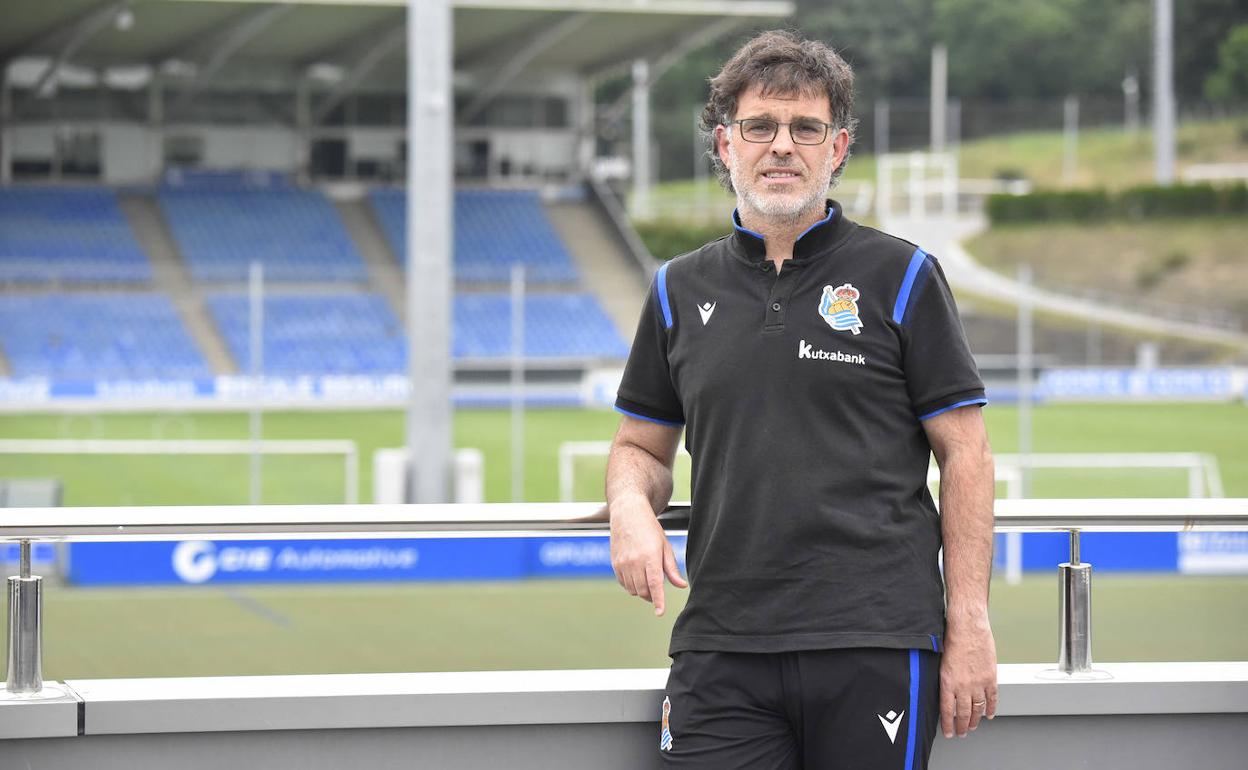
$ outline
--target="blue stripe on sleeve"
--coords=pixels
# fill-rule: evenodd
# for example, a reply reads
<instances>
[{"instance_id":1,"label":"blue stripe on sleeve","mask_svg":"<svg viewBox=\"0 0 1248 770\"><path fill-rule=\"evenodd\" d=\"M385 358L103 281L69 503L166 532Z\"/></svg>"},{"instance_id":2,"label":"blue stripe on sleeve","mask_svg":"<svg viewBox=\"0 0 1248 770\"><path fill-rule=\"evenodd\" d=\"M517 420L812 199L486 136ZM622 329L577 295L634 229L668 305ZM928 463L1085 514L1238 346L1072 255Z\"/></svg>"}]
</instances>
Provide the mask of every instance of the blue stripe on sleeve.
<instances>
[{"instance_id":1,"label":"blue stripe on sleeve","mask_svg":"<svg viewBox=\"0 0 1248 770\"><path fill-rule=\"evenodd\" d=\"M683 427L684 422L673 422L647 416L630 411L622 408L617 405L613 408L618 412L642 420L670 427Z\"/></svg>"},{"instance_id":2,"label":"blue stripe on sleeve","mask_svg":"<svg viewBox=\"0 0 1248 770\"><path fill-rule=\"evenodd\" d=\"M985 398L978 398L961 401L941 408L920 416L918 419L922 421L954 409L970 405L986 405L989 401Z\"/></svg>"},{"instance_id":3,"label":"blue stripe on sleeve","mask_svg":"<svg viewBox=\"0 0 1248 770\"><path fill-rule=\"evenodd\" d=\"M656 289L658 293L665 324L665 328L670 329L673 324L673 320L667 291L666 278L666 272L671 263L665 262L658 270L656 285Z\"/></svg>"},{"instance_id":4,"label":"blue stripe on sleeve","mask_svg":"<svg viewBox=\"0 0 1248 770\"><path fill-rule=\"evenodd\" d=\"M934 266L934 261L928 254L928 258L923 261L912 285L907 305L899 323L904 326L909 324L916 311L918 300L923 294L926 283L930 277Z\"/></svg>"},{"instance_id":5,"label":"blue stripe on sleeve","mask_svg":"<svg viewBox=\"0 0 1248 770\"><path fill-rule=\"evenodd\" d=\"M900 324L904 316L915 280L921 267L926 260L927 256L920 248L916 248L907 269L893 309L892 318L894 322Z\"/></svg>"},{"instance_id":6,"label":"blue stripe on sleeve","mask_svg":"<svg viewBox=\"0 0 1248 770\"><path fill-rule=\"evenodd\" d=\"M914 766L918 719L920 675L919 651L913 648L909 653L910 686L909 695L909 716L907 732L907 749L904 770L913 770Z\"/></svg>"},{"instance_id":7,"label":"blue stripe on sleeve","mask_svg":"<svg viewBox=\"0 0 1248 770\"><path fill-rule=\"evenodd\" d=\"M940 652L938 640L935 634L929 634L932 644L932 648L934 652Z\"/></svg>"}]
</instances>

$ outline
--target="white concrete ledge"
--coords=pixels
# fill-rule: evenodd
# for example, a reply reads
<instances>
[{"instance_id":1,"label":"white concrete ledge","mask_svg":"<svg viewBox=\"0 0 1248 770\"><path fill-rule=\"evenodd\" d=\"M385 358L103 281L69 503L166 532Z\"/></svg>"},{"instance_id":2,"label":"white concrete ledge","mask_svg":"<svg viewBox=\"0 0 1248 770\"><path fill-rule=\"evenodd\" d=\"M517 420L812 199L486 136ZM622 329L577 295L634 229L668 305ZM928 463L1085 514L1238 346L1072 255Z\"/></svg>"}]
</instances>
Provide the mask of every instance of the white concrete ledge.
<instances>
[{"instance_id":1,"label":"white concrete ledge","mask_svg":"<svg viewBox=\"0 0 1248 770\"><path fill-rule=\"evenodd\" d=\"M80 701L72 692L56 693L59 688L54 682L38 699L10 696L0 688L0 739L74 737L78 735L78 713ZM0 757L4 753L0 747Z\"/></svg>"},{"instance_id":2,"label":"white concrete ledge","mask_svg":"<svg viewBox=\"0 0 1248 770\"><path fill-rule=\"evenodd\" d=\"M1051 664L1016 664L999 666L999 716L1117 715L1225 713L1248 713L1248 662L1165 662L1161 663L1098 663L1094 668L1112 675L1112 679L1091 681L1038 679L1038 673L1056 668Z\"/></svg>"},{"instance_id":3,"label":"white concrete ledge","mask_svg":"<svg viewBox=\"0 0 1248 770\"><path fill-rule=\"evenodd\" d=\"M476 672L103 680L72 680L68 682L87 703L84 735L117 734L412 727L657 722L667 669Z\"/></svg>"},{"instance_id":4,"label":"white concrete ledge","mask_svg":"<svg viewBox=\"0 0 1248 770\"><path fill-rule=\"evenodd\" d=\"M71 680L66 683L85 701L84 735L410 727L622 723L657 722L668 669L422 673L253 677ZM1206 663L1108 663L1097 666L1114 677L1103 681L1055 681L1036 678L1049 664L1002 665L999 669L1000 697L998 716L1043 716L1248 713L1248 662Z\"/></svg>"}]
</instances>

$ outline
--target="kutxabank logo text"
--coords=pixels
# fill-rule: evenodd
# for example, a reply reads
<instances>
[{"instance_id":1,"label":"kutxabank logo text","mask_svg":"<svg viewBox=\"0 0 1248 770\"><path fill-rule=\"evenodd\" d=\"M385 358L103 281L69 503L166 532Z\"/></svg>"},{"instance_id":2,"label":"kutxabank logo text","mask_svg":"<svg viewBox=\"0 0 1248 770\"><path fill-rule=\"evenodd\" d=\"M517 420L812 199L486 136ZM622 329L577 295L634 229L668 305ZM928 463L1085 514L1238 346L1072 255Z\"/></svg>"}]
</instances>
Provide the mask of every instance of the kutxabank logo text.
<instances>
[{"instance_id":1,"label":"kutxabank logo text","mask_svg":"<svg viewBox=\"0 0 1248 770\"><path fill-rule=\"evenodd\" d=\"M839 351L815 350L812 345L804 340L799 340L798 359L809 359L842 362L865 366L865 354L845 354Z\"/></svg>"}]
</instances>

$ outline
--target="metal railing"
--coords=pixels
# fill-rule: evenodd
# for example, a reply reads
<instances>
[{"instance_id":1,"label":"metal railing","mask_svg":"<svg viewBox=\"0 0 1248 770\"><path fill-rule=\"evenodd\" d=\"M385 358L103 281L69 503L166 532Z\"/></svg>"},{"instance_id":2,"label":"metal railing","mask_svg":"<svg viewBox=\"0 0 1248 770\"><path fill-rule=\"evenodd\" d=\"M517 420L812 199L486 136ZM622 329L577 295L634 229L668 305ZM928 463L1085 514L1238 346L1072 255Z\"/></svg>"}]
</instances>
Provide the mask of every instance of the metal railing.
<instances>
[{"instance_id":1,"label":"metal railing","mask_svg":"<svg viewBox=\"0 0 1248 770\"><path fill-rule=\"evenodd\" d=\"M600 536L608 531L606 508L597 503L525 503L511 504L344 505L12 508L0 510L0 542L20 542L20 575L8 578L8 655L7 698L35 698L42 690L42 578L30 575L30 546L35 541L64 542L166 540L188 536L216 539L322 538L330 535L341 538L431 538L495 536L529 537L557 533L575 536ZM1248 499L1048 499L998 500L994 506L997 532L1062 531L1070 533L1070 561L1058 566L1061 591L1058 667L1050 675L1060 678L1098 678L1104 676L1092 669L1090 613L1091 565L1080 561L1079 533L1091 531L1248 531ZM688 530L690 507L675 504L658 517L666 531Z\"/></svg>"}]
</instances>

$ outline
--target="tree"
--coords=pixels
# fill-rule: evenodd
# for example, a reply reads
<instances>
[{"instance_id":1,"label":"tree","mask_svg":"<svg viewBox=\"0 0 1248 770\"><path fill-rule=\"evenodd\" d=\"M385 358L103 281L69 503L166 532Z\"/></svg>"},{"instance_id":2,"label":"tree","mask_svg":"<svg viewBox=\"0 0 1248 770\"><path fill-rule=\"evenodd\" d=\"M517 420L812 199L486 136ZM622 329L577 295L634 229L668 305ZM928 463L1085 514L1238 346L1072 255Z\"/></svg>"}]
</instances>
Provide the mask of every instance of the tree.
<instances>
[{"instance_id":1,"label":"tree","mask_svg":"<svg viewBox=\"0 0 1248 770\"><path fill-rule=\"evenodd\" d=\"M1179 102L1200 99L1209 74L1218 69L1219 43L1225 39L1228 30L1248 22L1248 0L1175 0L1175 87Z\"/></svg>"},{"instance_id":2,"label":"tree","mask_svg":"<svg viewBox=\"0 0 1248 770\"><path fill-rule=\"evenodd\" d=\"M1222 103L1248 101L1248 22L1233 28L1218 48L1218 68L1207 77L1204 86L1205 95L1209 100Z\"/></svg>"}]
</instances>

